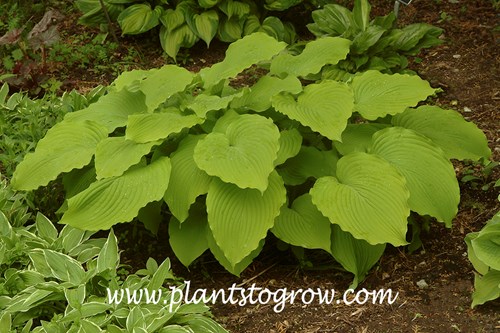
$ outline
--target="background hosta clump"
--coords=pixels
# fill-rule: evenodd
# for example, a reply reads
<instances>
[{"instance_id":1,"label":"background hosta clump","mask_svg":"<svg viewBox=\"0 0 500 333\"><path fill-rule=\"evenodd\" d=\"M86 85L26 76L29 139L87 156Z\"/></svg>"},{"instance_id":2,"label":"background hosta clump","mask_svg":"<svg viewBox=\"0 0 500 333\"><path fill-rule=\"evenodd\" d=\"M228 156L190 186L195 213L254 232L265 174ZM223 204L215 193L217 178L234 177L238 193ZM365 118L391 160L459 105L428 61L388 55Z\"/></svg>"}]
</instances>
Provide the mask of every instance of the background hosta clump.
<instances>
[{"instance_id":1,"label":"background hosta clump","mask_svg":"<svg viewBox=\"0 0 500 333\"><path fill-rule=\"evenodd\" d=\"M350 54L351 41L338 37L325 37L308 43L300 54L288 53L286 45L263 33L255 33L230 45L223 61L195 74L173 65L147 71L135 71L122 74L109 89L109 93L87 108L67 115L62 122L54 126L17 168L11 183L18 189L32 190L48 183L62 173L67 194L61 223L88 230L106 229L117 223L127 222L138 216L150 230L156 230L163 219L161 211L164 202L172 215L169 222L169 241L177 257L187 266L208 249L229 272L237 275L259 254L269 231L290 245L327 251L355 276L355 287L383 253L386 244L407 245L408 218L412 212L430 216L450 227L460 199L458 184L450 158L471 159L488 158L490 153L484 134L454 111L432 106L416 106L436 92L427 82L415 75L387 74L372 70L356 74L347 82L331 80L307 81L303 78L318 75L325 66L336 65ZM234 89L229 80L253 64L265 64L269 71L252 86Z\"/></svg>"}]
</instances>

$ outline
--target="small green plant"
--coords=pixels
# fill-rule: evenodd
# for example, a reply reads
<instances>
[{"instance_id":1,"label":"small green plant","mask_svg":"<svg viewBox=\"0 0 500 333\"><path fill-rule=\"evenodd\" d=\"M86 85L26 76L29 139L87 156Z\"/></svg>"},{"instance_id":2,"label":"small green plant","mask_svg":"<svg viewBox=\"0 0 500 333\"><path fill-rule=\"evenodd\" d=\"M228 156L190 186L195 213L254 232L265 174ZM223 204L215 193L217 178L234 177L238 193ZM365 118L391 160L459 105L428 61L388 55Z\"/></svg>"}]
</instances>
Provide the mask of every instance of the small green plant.
<instances>
[{"instance_id":1,"label":"small green plant","mask_svg":"<svg viewBox=\"0 0 500 333\"><path fill-rule=\"evenodd\" d=\"M203 332L222 333L226 331L209 317L208 307L201 303L195 304L170 304L170 290L162 284L166 281L181 288L183 283L172 274L168 257L160 266L151 257L146 264L146 269L141 269L135 274L119 275L121 268L117 240L111 230L107 239L91 237L93 233L80 230L67 226L59 232L44 215L38 214L33 224L13 226L4 213L0 212L0 331L5 333L14 332L130 332L134 331L149 332ZM136 299L132 302L109 302L114 292L127 289L132 291L146 289L152 292L161 293L166 301L160 304L140 302ZM0 187L0 198L6 189Z\"/></svg>"},{"instance_id":2,"label":"small green plant","mask_svg":"<svg viewBox=\"0 0 500 333\"><path fill-rule=\"evenodd\" d=\"M268 231L290 245L327 251L347 270L355 274L354 287L380 258L387 243L396 246L407 245L408 218L411 212L431 216L451 227L460 199L458 182L450 159L487 159L491 154L484 134L455 111L419 104L437 91L417 75L386 74L373 70L359 73L346 82L332 80L308 81L303 78L317 75L325 66L335 65L349 54L352 41L338 37L325 37L309 42L298 56L287 52L285 44L263 33L254 33L230 45L223 61L197 73L172 65L147 71L140 70L123 73L109 89L109 93L87 108L67 115L40 140L34 153L28 154L16 169L11 183L16 189L33 190L63 174L67 200L60 223L90 230L107 229L116 224L139 218L151 230L160 223L162 206L165 202L172 216L169 222L169 241L177 257L187 266L208 249L228 271L238 275L261 251ZM231 79L257 63L268 69L255 83L247 87L233 86Z\"/></svg>"},{"instance_id":3,"label":"small green plant","mask_svg":"<svg viewBox=\"0 0 500 333\"><path fill-rule=\"evenodd\" d=\"M445 11L441 11L440 14L440 20L439 18L438 23L449 22L453 19L453 17Z\"/></svg>"},{"instance_id":4,"label":"small green plant","mask_svg":"<svg viewBox=\"0 0 500 333\"><path fill-rule=\"evenodd\" d=\"M474 291L472 295L472 308L500 297L500 213L499 211L480 231L467 234L465 239L468 249L468 256L475 270Z\"/></svg>"},{"instance_id":5,"label":"small green plant","mask_svg":"<svg viewBox=\"0 0 500 333\"><path fill-rule=\"evenodd\" d=\"M438 38L442 34L442 29L423 23L411 24L402 28L395 28L395 17L393 13L370 20L371 7L368 0L354 0L354 7L352 11L342 6L335 4L326 5L323 9L316 10L312 13L313 23L308 25L308 29L317 37L332 36L339 36L351 40L350 53L346 59L325 69L324 74L326 78L342 77L346 73L354 73L374 69L389 73L404 71L408 64L407 56L416 56L423 49L438 45L443 42Z\"/></svg>"},{"instance_id":6,"label":"small green plant","mask_svg":"<svg viewBox=\"0 0 500 333\"><path fill-rule=\"evenodd\" d=\"M494 169L498 167L499 163L494 161L484 160L479 163L468 163L462 172L461 183L469 183L474 190L480 188L484 191L488 191L492 186L495 186L495 181L490 178Z\"/></svg>"}]
</instances>

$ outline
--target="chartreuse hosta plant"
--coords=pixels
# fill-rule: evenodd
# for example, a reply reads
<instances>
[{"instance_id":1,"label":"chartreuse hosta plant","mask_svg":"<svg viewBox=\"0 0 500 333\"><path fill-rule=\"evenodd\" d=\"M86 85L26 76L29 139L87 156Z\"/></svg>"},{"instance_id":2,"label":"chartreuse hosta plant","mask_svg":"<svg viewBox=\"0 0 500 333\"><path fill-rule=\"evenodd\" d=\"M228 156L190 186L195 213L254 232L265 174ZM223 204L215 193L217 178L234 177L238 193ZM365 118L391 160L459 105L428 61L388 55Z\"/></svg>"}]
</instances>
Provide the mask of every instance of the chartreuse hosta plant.
<instances>
[{"instance_id":1,"label":"chartreuse hosta plant","mask_svg":"<svg viewBox=\"0 0 500 333\"><path fill-rule=\"evenodd\" d=\"M500 211L478 232L469 233L465 239L468 249L468 256L476 272L474 286L475 290L472 295L472 307L476 306L495 299L500 298Z\"/></svg>"},{"instance_id":2,"label":"chartreuse hosta plant","mask_svg":"<svg viewBox=\"0 0 500 333\"><path fill-rule=\"evenodd\" d=\"M162 300L170 301L170 289L162 285L166 280L177 285L183 284L172 275L168 258L160 266L152 259L148 260L146 268L125 277L118 275L120 267L119 252L114 234L110 232L108 238L89 238L94 232L84 231L66 225L59 233L50 220L38 213L35 223L28 225L14 226L0 210L0 332L84 332L89 333L108 332L112 333L127 332L155 332L162 333L173 332L186 333L199 332L222 333L227 331L211 319L207 306L201 303L195 304L147 303L136 298L137 303L127 304L127 293L120 304L110 304L107 288L113 293L127 288L131 291L138 290L161 291L163 296Z\"/></svg>"},{"instance_id":3,"label":"chartreuse hosta plant","mask_svg":"<svg viewBox=\"0 0 500 333\"><path fill-rule=\"evenodd\" d=\"M430 215L450 227L459 201L459 188L450 159L478 159L490 155L484 134L456 112L433 106L414 107L436 91L418 76L381 74L378 70L361 73L347 83L330 80L311 82L300 79L317 73L326 65L336 64L347 56L351 41L337 37L327 37L310 42L300 55L290 55L285 49L286 45L260 32L243 38L230 46L223 61L195 74L176 66L168 65L156 70L125 72L115 81L108 94L86 109L68 114L62 122L54 126L17 168L12 181L17 189L32 190L45 185L63 172L68 201L60 223L88 230L106 229L117 223L130 221L137 217L153 230L157 227L162 202L166 204L172 215L169 224L169 241L181 262L188 265L208 248L227 270L237 275L259 254L269 231L285 242L296 246L327 251L349 271L355 274L355 286L379 259L387 243L396 246L406 245L407 219L412 211L422 215ZM229 81L246 68L263 62L270 71L252 86L234 89Z\"/></svg>"}]
</instances>

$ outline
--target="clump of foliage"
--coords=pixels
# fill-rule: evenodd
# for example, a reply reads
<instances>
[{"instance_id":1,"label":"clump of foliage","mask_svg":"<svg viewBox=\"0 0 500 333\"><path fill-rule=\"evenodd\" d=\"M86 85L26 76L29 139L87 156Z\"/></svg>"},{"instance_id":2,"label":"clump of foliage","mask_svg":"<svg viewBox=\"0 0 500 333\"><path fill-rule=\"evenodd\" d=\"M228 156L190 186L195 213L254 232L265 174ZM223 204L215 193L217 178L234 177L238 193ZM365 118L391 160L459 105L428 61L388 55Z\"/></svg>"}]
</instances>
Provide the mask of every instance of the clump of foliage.
<instances>
[{"instance_id":1,"label":"clump of foliage","mask_svg":"<svg viewBox=\"0 0 500 333\"><path fill-rule=\"evenodd\" d=\"M205 41L207 48L215 37L224 42L233 42L245 36L258 31L263 31L280 40L290 43L295 40L295 32L293 26L289 23L284 23L275 16L263 16L267 10L282 11L301 2L296 0L290 1L262 1L205 0L151 1L143 1L139 3L133 0L117 1L103 0L105 11L104 11L99 0L77 0L76 5L83 13L80 22L89 25L105 24L108 18L119 23L123 35L134 35L141 34L158 27L161 44L165 52L171 57L175 59L180 48L190 48L199 40Z\"/></svg>"},{"instance_id":2,"label":"clump of foliage","mask_svg":"<svg viewBox=\"0 0 500 333\"><path fill-rule=\"evenodd\" d=\"M170 65L147 71L140 70L123 73L109 88L109 93L87 108L67 115L63 121L53 127L16 169L11 183L16 189L33 190L63 174L67 200L61 223L89 230L105 229L138 217L151 230L157 229L163 218L160 213L165 202L172 216L169 222L169 241L177 257L187 266L208 249L228 271L238 275L261 251L268 231L290 245L327 251L348 271L355 274L354 287L380 258L387 244L406 245L410 212L433 217L450 228L460 199L458 182L450 159L486 159L491 155L485 135L457 112L434 106L416 105L435 93L428 82L415 75L387 74L374 70L359 73L346 82L332 80L308 81L304 79L318 74L325 66L334 65L348 56L352 41L338 37L325 37L308 43L299 55L287 53L286 44L262 33L255 33L230 45L224 60L195 74L181 67ZM251 86L234 88L230 80L257 63L270 70Z\"/></svg>"},{"instance_id":3,"label":"clump of foliage","mask_svg":"<svg viewBox=\"0 0 500 333\"><path fill-rule=\"evenodd\" d=\"M472 308L490 301L500 298L500 211L478 232L468 233L465 239L468 249L468 257L476 271L474 285L475 290L472 295Z\"/></svg>"},{"instance_id":4,"label":"clump of foliage","mask_svg":"<svg viewBox=\"0 0 500 333\"><path fill-rule=\"evenodd\" d=\"M169 289L162 285L166 280L180 287L182 283L172 275L168 258L160 266L151 257L147 263L146 268L124 277L119 274L121 267L116 237L111 230L107 239L101 238L91 238L93 232L83 231L67 225L59 232L45 216L38 214L33 224L25 225L26 220L16 218L12 224L4 212L0 210L0 332L130 332L134 331L149 332L202 332L222 333L226 331L210 318L207 306L200 304L177 304L163 303L159 304L133 303L129 304L125 301L118 304L109 304L107 290L115 291L125 287L134 290L146 288L151 291L161 292L168 301ZM7 188L3 181L0 190L0 199Z\"/></svg>"},{"instance_id":5,"label":"clump of foliage","mask_svg":"<svg viewBox=\"0 0 500 333\"><path fill-rule=\"evenodd\" d=\"M432 47L442 43L439 37L442 33L442 29L423 23L411 24L400 29L395 27L396 16L392 13L370 20L371 7L368 0L355 0L352 11L338 4L329 4L318 10L312 12L313 23L308 25L308 29L317 37L332 36L339 36L352 41L349 56L345 59L325 70L324 75L332 77L339 76L346 72L351 73L369 70L378 70L390 73L403 71L408 65L408 56L416 56L422 49Z\"/></svg>"}]
</instances>

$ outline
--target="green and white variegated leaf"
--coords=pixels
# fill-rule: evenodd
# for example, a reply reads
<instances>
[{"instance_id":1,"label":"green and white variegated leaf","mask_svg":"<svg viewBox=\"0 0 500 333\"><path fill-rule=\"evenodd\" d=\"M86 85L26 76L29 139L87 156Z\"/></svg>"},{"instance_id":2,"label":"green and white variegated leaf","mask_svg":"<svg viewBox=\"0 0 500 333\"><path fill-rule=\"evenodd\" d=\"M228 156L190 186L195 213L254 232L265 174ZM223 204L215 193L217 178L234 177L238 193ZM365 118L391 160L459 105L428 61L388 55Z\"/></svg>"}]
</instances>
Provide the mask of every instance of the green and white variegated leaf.
<instances>
[{"instance_id":1,"label":"green and white variegated leaf","mask_svg":"<svg viewBox=\"0 0 500 333\"><path fill-rule=\"evenodd\" d=\"M131 92L125 88L119 91L112 92L100 98L97 102L92 104L85 109L79 111L66 114L64 121L81 122L88 120L96 122L106 127L109 133L113 132L116 128L125 126L129 115L147 113L146 100L145 96L141 91Z\"/></svg>"},{"instance_id":2,"label":"green and white variegated leaf","mask_svg":"<svg viewBox=\"0 0 500 333\"><path fill-rule=\"evenodd\" d=\"M231 107L235 109L250 110L260 112L265 111L270 108L272 104L271 101L274 96L282 92L287 92L293 94L298 94L303 91L301 83L295 76L288 76L283 79L266 75L259 79L257 83L249 89L244 92L242 96L234 99L231 104Z\"/></svg>"},{"instance_id":3,"label":"green and white variegated leaf","mask_svg":"<svg viewBox=\"0 0 500 333\"><path fill-rule=\"evenodd\" d=\"M302 143L302 136L298 130L294 129L286 130L280 132L279 146L279 150L277 154L277 158L274 162L275 166L283 164L287 160L297 155L300 151Z\"/></svg>"},{"instance_id":4,"label":"green and white variegated leaf","mask_svg":"<svg viewBox=\"0 0 500 333\"><path fill-rule=\"evenodd\" d=\"M187 317L186 323L186 327L189 327L193 332L220 333L228 333L225 329L213 319L207 316L198 315L196 316ZM203 304L203 310L208 307ZM202 304L196 304L196 306L200 306ZM182 310L178 311L182 313ZM199 313L202 311L196 311ZM194 304L189 304L192 305Z\"/></svg>"},{"instance_id":5,"label":"green and white variegated leaf","mask_svg":"<svg viewBox=\"0 0 500 333\"><path fill-rule=\"evenodd\" d=\"M233 183L243 189L248 188L257 189L264 193L268 185L268 177L274 169L274 165L279 147L279 140L280 134L278 129L270 119L254 114L238 115L227 127L224 133L214 131L198 142L194 152L194 159L198 167L211 176L216 176L225 182Z\"/></svg>"},{"instance_id":6,"label":"green and white variegated leaf","mask_svg":"<svg viewBox=\"0 0 500 333\"><path fill-rule=\"evenodd\" d=\"M103 272L108 269L112 271L118 268L119 260L119 251L116 237L112 229L111 229L108 235L108 237L97 258L96 272L99 273Z\"/></svg>"},{"instance_id":7,"label":"green and white variegated leaf","mask_svg":"<svg viewBox=\"0 0 500 333\"><path fill-rule=\"evenodd\" d=\"M218 32L218 39L223 42L232 43L242 38L244 32L244 28L245 18L241 19L237 17L234 17L230 19L226 17L222 16L219 23Z\"/></svg>"},{"instance_id":8,"label":"green and white variegated leaf","mask_svg":"<svg viewBox=\"0 0 500 333\"><path fill-rule=\"evenodd\" d=\"M279 215L281 206L286 202L286 190L282 178L274 171L269 178L269 187L262 193L254 189L242 189L232 184L228 184L216 179L211 182L207 197L208 222L214 238L218 246L222 251L232 267L239 263L259 246L259 242L264 239L269 229L273 227L275 218Z\"/></svg>"},{"instance_id":9,"label":"green and white variegated leaf","mask_svg":"<svg viewBox=\"0 0 500 333\"><path fill-rule=\"evenodd\" d=\"M217 244L211 232L209 230L207 238L210 250L213 255L220 264L229 272L234 275L239 276L242 271L247 268L260 253L261 252L265 242L265 238L259 241L257 248L235 265L233 264L227 259L225 254Z\"/></svg>"},{"instance_id":10,"label":"green and white variegated leaf","mask_svg":"<svg viewBox=\"0 0 500 333\"><path fill-rule=\"evenodd\" d=\"M492 300L496 299L500 297L500 271L495 270L491 270L487 273L483 277L476 273L475 277L474 286L474 291L472 295L472 308L478 305L480 305Z\"/></svg>"},{"instance_id":11,"label":"green and white variegated leaf","mask_svg":"<svg viewBox=\"0 0 500 333\"><path fill-rule=\"evenodd\" d=\"M144 143L138 143L132 140L128 140L124 137L110 137L101 141L97 146L95 156L95 166L97 179L107 178L122 175L130 167L140 162L143 156L149 153L154 145L160 144L160 141Z\"/></svg>"},{"instance_id":12,"label":"green and white variegated leaf","mask_svg":"<svg viewBox=\"0 0 500 333\"><path fill-rule=\"evenodd\" d=\"M226 52L226 58L221 62L216 64L209 68L201 69L200 74L206 87L210 87L225 79L234 77L242 71L247 68L262 61L268 60L285 48L286 44L275 40L275 39L263 33L255 33L239 40L231 44Z\"/></svg>"},{"instance_id":13,"label":"green and white variegated leaf","mask_svg":"<svg viewBox=\"0 0 500 333\"><path fill-rule=\"evenodd\" d=\"M235 94L222 97L216 95L198 94L186 107L194 111L198 117L202 118L206 118L207 112L218 110L225 109L233 99L241 94Z\"/></svg>"},{"instance_id":14,"label":"green and white variegated leaf","mask_svg":"<svg viewBox=\"0 0 500 333\"><path fill-rule=\"evenodd\" d=\"M63 216L60 223L89 230L109 229L113 224L130 221L138 215L139 210L150 202L160 200L163 196L168 186L171 168L170 161L167 157L162 157L146 166L138 166L130 169L120 176L98 180L86 189L68 200L68 209Z\"/></svg>"},{"instance_id":15,"label":"green and white variegated leaf","mask_svg":"<svg viewBox=\"0 0 500 333\"><path fill-rule=\"evenodd\" d=\"M219 16L215 10L210 10L202 12L201 14L194 14L193 16L187 15L186 19L189 26L191 30L195 32L195 34L207 44L207 47L209 47L210 43L217 33L219 24Z\"/></svg>"},{"instance_id":16,"label":"green and white variegated leaf","mask_svg":"<svg viewBox=\"0 0 500 333\"><path fill-rule=\"evenodd\" d=\"M12 179L12 186L18 190L34 190L40 186L48 184L52 180L56 179L59 174L83 167L90 162L95 152L98 142L107 137L107 129L104 127L94 122L86 121L76 123L63 121L50 129L47 133L44 138L39 141L34 152L27 154L22 162L17 166Z\"/></svg>"},{"instance_id":17,"label":"green and white variegated leaf","mask_svg":"<svg viewBox=\"0 0 500 333\"><path fill-rule=\"evenodd\" d=\"M405 74L383 74L378 71L373 70L369 70L358 76L354 77L352 84L352 88L354 92L355 106L355 111L359 112L365 119L372 120L389 115L393 115L404 112L407 107L416 106L419 102L424 100L435 93L435 89L431 88L428 82L415 75L413 76Z\"/></svg>"},{"instance_id":18,"label":"green and white variegated leaf","mask_svg":"<svg viewBox=\"0 0 500 333\"><path fill-rule=\"evenodd\" d=\"M248 3L245 3L241 1L227 0L222 0L219 4L218 6L221 11L229 18L234 18L232 17L238 18L240 19L245 17L250 14L250 7Z\"/></svg>"},{"instance_id":19,"label":"green and white variegated leaf","mask_svg":"<svg viewBox=\"0 0 500 333\"><path fill-rule=\"evenodd\" d=\"M209 232L206 211L204 205L193 205L193 207L188 218L182 223L173 216L170 220L168 229L169 235L169 243L176 256L183 265L187 267L197 258L209 248L207 237Z\"/></svg>"},{"instance_id":20,"label":"green and white variegated leaf","mask_svg":"<svg viewBox=\"0 0 500 333\"><path fill-rule=\"evenodd\" d=\"M338 161L336 173L337 177L323 177L317 180L314 186L310 191L314 203L323 214L329 218L331 222L337 224L345 231L350 232L356 239L365 240L372 245L390 243L395 246L406 245L407 219L410 213L408 201L410 195L406 185L406 180L393 166L379 156L359 152L355 152L343 157Z\"/></svg>"},{"instance_id":21,"label":"green and white variegated leaf","mask_svg":"<svg viewBox=\"0 0 500 333\"><path fill-rule=\"evenodd\" d=\"M345 59L349 51L351 41L338 37L325 37L309 42L304 49L302 53L296 56L286 53L279 55L272 60L270 72L277 75L286 74L305 77L309 74L315 74L319 72L324 65L335 65L341 60Z\"/></svg>"},{"instance_id":22,"label":"green and white variegated leaf","mask_svg":"<svg viewBox=\"0 0 500 333\"><path fill-rule=\"evenodd\" d=\"M460 199L460 192L453 165L446 157L441 149L435 145L427 138L413 131L399 127L391 127L378 132L373 135L373 142L370 152L381 156L397 169L406 179L406 185L410 193L409 203L410 209L422 215L429 215L435 217L438 221L445 222L447 227L451 227L451 223L458 210L458 206Z\"/></svg>"},{"instance_id":23,"label":"green and white variegated leaf","mask_svg":"<svg viewBox=\"0 0 500 333\"><path fill-rule=\"evenodd\" d=\"M149 112L152 112L159 106L176 93L184 91L188 85L194 80L194 74L184 68L173 65L166 65L152 72L140 83L140 90L146 95L146 103Z\"/></svg>"},{"instance_id":24,"label":"green and white variegated leaf","mask_svg":"<svg viewBox=\"0 0 500 333\"><path fill-rule=\"evenodd\" d=\"M140 3L142 4L134 4L128 7L120 13L117 19L118 22L122 31L122 36L127 34L131 35L140 34L148 31L155 27L159 24L159 19L163 12L163 8L160 6L156 6L154 11L149 4Z\"/></svg>"},{"instance_id":25,"label":"green and white variegated leaf","mask_svg":"<svg viewBox=\"0 0 500 333\"><path fill-rule=\"evenodd\" d=\"M358 151L361 152L367 152L372 143L372 138L373 134L380 130L385 128L390 125L385 124L375 123L365 123L363 124L348 124L346 128L342 134L342 142L334 142L335 147L341 155L346 155L352 152Z\"/></svg>"},{"instance_id":26,"label":"green and white variegated leaf","mask_svg":"<svg viewBox=\"0 0 500 333\"><path fill-rule=\"evenodd\" d=\"M168 109L169 112L135 115L129 117L126 130L126 139L139 143L146 143L155 141L165 139L172 134L178 133L186 128L190 128L204 121L195 115L185 115L175 109Z\"/></svg>"},{"instance_id":27,"label":"green and white variegated leaf","mask_svg":"<svg viewBox=\"0 0 500 333\"><path fill-rule=\"evenodd\" d=\"M344 269L354 274L354 278L352 283L348 288L356 289L359 283L363 281L367 273L378 261L384 252L386 245L382 244L372 245L364 240L356 239L349 233L342 230L339 226L334 224L332 225L331 238L331 252L336 261L337 261L342 265Z\"/></svg>"},{"instance_id":28,"label":"green and white variegated leaf","mask_svg":"<svg viewBox=\"0 0 500 333\"><path fill-rule=\"evenodd\" d=\"M283 165L278 168L278 171L287 185L299 185L304 183L307 179L311 177L316 179L325 176L335 176L337 162L339 158L337 154L332 150L328 151L321 151L314 147L302 146L298 154L295 156L287 160Z\"/></svg>"},{"instance_id":29,"label":"green and white variegated leaf","mask_svg":"<svg viewBox=\"0 0 500 333\"><path fill-rule=\"evenodd\" d=\"M44 249L43 251L45 258L47 264L51 271L53 276L60 280L67 282L74 286L78 286L84 283L86 273L80 263L71 257L65 254L48 249Z\"/></svg>"},{"instance_id":30,"label":"green and white variegated leaf","mask_svg":"<svg viewBox=\"0 0 500 333\"><path fill-rule=\"evenodd\" d=\"M459 113L453 110L447 110L434 106L422 106L416 109L409 108L404 112L393 117L392 122L393 125L411 129L429 138L444 151L446 156L450 159L454 158L462 160L466 159L477 160L481 158L489 158L491 154L485 134L474 124L465 120Z\"/></svg>"},{"instance_id":31,"label":"green and white variegated leaf","mask_svg":"<svg viewBox=\"0 0 500 333\"><path fill-rule=\"evenodd\" d=\"M186 23L184 23L179 27L172 30L168 30L163 24L161 27L159 37L160 35L160 42L163 49L167 54L174 59L176 59L176 56L181 47L187 48L191 47L199 40L198 36L194 33Z\"/></svg>"},{"instance_id":32,"label":"green and white variegated leaf","mask_svg":"<svg viewBox=\"0 0 500 333\"><path fill-rule=\"evenodd\" d=\"M191 206L195 201L198 196L207 193L212 177L208 176L205 172L199 169L193 158L194 151L197 144L205 135L194 136L190 135L181 141L178 148L171 156L171 177L169 185L164 197L164 199L173 215L181 222L185 221L189 214L189 210Z\"/></svg>"},{"instance_id":33,"label":"green and white variegated leaf","mask_svg":"<svg viewBox=\"0 0 500 333\"><path fill-rule=\"evenodd\" d=\"M297 101L291 94L284 94L276 95L272 100L272 104L275 109L293 119L299 121L302 125L310 127L314 131L318 132L331 140L340 140L342 134L353 111L353 95L351 89L345 84L334 81L324 81L317 84L310 84L304 89L303 93L298 96Z\"/></svg>"},{"instance_id":34,"label":"green and white variegated leaf","mask_svg":"<svg viewBox=\"0 0 500 333\"><path fill-rule=\"evenodd\" d=\"M57 238L58 234L58 232L53 223L46 217L41 213L39 211L36 216L36 222L35 224L38 235L47 241L51 243Z\"/></svg>"},{"instance_id":35,"label":"green and white variegated leaf","mask_svg":"<svg viewBox=\"0 0 500 333\"><path fill-rule=\"evenodd\" d=\"M294 200L291 208L287 208L285 204L281 209L280 215L276 218L274 226L271 231L276 237L287 243L292 245L310 249L323 249L330 253L330 232L331 224L328 218L323 216L312 202L310 194L305 194Z\"/></svg>"}]
</instances>

